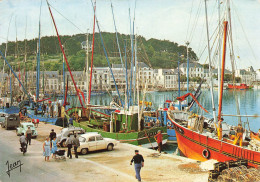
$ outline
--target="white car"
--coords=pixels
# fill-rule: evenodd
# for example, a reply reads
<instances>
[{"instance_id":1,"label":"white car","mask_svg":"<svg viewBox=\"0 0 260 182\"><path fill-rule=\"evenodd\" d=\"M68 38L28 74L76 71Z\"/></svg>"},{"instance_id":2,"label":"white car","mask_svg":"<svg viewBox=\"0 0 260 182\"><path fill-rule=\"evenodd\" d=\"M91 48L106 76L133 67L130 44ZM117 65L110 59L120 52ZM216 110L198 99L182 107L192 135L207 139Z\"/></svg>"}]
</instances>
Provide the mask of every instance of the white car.
<instances>
[{"instance_id":1,"label":"white car","mask_svg":"<svg viewBox=\"0 0 260 182\"><path fill-rule=\"evenodd\" d=\"M80 135L79 138L80 143L80 147L78 147L77 152L79 152L84 155L91 151L102 150L106 149L110 151L114 150L113 149L119 142L113 139L107 138L103 138L100 134L96 133L88 133L86 134Z\"/></svg>"}]
</instances>

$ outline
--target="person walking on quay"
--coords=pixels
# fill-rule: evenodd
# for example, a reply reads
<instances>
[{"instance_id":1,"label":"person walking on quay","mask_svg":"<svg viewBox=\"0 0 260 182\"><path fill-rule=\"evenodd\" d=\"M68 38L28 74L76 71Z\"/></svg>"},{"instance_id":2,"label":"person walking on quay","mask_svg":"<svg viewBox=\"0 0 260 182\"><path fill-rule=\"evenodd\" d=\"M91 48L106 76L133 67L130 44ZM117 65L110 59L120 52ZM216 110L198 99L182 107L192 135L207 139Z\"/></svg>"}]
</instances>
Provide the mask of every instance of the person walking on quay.
<instances>
[{"instance_id":1,"label":"person walking on quay","mask_svg":"<svg viewBox=\"0 0 260 182\"><path fill-rule=\"evenodd\" d=\"M238 127L236 129L236 137L233 144L236 145L238 140L239 140L239 144L242 148L243 138L243 134L244 130L241 124L238 124Z\"/></svg>"},{"instance_id":2,"label":"person walking on quay","mask_svg":"<svg viewBox=\"0 0 260 182\"><path fill-rule=\"evenodd\" d=\"M57 149L57 143L56 136L55 136L52 141L52 148L51 153L53 154L52 157L53 158L55 158Z\"/></svg>"},{"instance_id":3,"label":"person walking on quay","mask_svg":"<svg viewBox=\"0 0 260 182\"><path fill-rule=\"evenodd\" d=\"M163 137L161 133L161 130L158 130L158 132L154 137L158 145L158 149L159 153L161 153L162 147L162 143Z\"/></svg>"},{"instance_id":4,"label":"person walking on quay","mask_svg":"<svg viewBox=\"0 0 260 182\"><path fill-rule=\"evenodd\" d=\"M51 144L52 144L52 141L55 137L56 139L56 132L54 132L54 128L53 130L52 128L49 136Z\"/></svg>"},{"instance_id":5,"label":"person walking on quay","mask_svg":"<svg viewBox=\"0 0 260 182\"><path fill-rule=\"evenodd\" d=\"M22 149L25 144L27 149L27 140L24 134L23 132L19 140L20 142L21 147Z\"/></svg>"},{"instance_id":6,"label":"person walking on quay","mask_svg":"<svg viewBox=\"0 0 260 182\"><path fill-rule=\"evenodd\" d=\"M32 131L30 128L30 126L28 126L28 128L26 132L27 146L29 142L29 145L31 145Z\"/></svg>"},{"instance_id":7,"label":"person walking on quay","mask_svg":"<svg viewBox=\"0 0 260 182\"><path fill-rule=\"evenodd\" d=\"M135 174L136 179L140 182L141 180L140 172L142 167L144 167L144 160L142 155L140 155L138 150L135 150L135 154L130 162L130 164L131 166L134 161L134 164L136 175Z\"/></svg>"},{"instance_id":8,"label":"person walking on quay","mask_svg":"<svg viewBox=\"0 0 260 182\"><path fill-rule=\"evenodd\" d=\"M45 157L45 161L49 162L49 158L51 154L50 146L50 142L49 137L46 137L46 139L44 143L43 144L43 154Z\"/></svg>"},{"instance_id":9,"label":"person walking on quay","mask_svg":"<svg viewBox=\"0 0 260 182\"><path fill-rule=\"evenodd\" d=\"M71 150L73 142L72 138L69 136L71 135L69 135L66 141L66 143L65 143L68 149L67 156L68 157L71 159L72 157Z\"/></svg>"},{"instance_id":10,"label":"person walking on quay","mask_svg":"<svg viewBox=\"0 0 260 182\"><path fill-rule=\"evenodd\" d=\"M74 134L73 145L76 159L77 158L78 158L77 148L80 146L80 143L78 138L76 134Z\"/></svg>"}]
</instances>

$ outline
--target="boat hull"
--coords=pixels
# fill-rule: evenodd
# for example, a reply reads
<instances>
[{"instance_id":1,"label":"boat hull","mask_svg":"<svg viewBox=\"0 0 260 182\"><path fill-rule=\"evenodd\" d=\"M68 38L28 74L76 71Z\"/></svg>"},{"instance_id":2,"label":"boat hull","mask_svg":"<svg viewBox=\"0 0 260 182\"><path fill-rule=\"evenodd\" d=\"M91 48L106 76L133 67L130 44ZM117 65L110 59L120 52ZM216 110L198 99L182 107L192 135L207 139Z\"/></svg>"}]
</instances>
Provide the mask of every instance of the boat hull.
<instances>
[{"instance_id":1,"label":"boat hull","mask_svg":"<svg viewBox=\"0 0 260 182\"><path fill-rule=\"evenodd\" d=\"M236 85L228 84L228 87L226 88L231 89L238 89L243 90L253 88L245 84Z\"/></svg>"},{"instance_id":2,"label":"boat hull","mask_svg":"<svg viewBox=\"0 0 260 182\"><path fill-rule=\"evenodd\" d=\"M207 136L191 130L179 124L172 116L172 114L169 114L169 118L174 125L178 144L178 148L181 154L189 158L201 161L205 161L210 159L214 159L220 162L224 162L230 160L234 160L243 159L248 160L248 163L250 166L257 167L260 165L260 152L254 151L247 149L213 138Z\"/></svg>"},{"instance_id":3,"label":"boat hull","mask_svg":"<svg viewBox=\"0 0 260 182\"><path fill-rule=\"evenodd\" d=\"M128 129L128 132L123 132L121 126L114 125L114 132L109 132L109 128L104 128L104 124L108 121L110 121L110 116L103 113L95 110L91 110L92 113L95 113L95 119L90 119L90 121L81 121L79 122L73 121L74 126L83 128L87 132L96 132L100 133L103 137L115 139L123 143L127 143L135 145L144 146L149 148L153 148L157 147L157 144L154 138L154 136L159 132L157 131L161 130L163 137L163 145L168 138L167 132L167 128L166 126L160 127L153 127L145 129L138 131L138 128L136 124L136 117L135 116L131 116L125 117L122 115L121 116L117 115L117 124L119 120L122 123L129 123L127 124L131 125L131 129ZM66 111L67 115L68 116L76 112L82 108L71 108ZM106 120L102 120L102 118L106 118ZM116 127L120 131L115 130ZM98 120L102 122L97 122ZM97 121L94 123L92 122ZM95 125L96 127L93 126Z\"/></svg>"},{"instance_id":4,"label":"boat hull","mask_svg":"<svg viewBox=\"0 0 260 182\"><path fill-rule=\"evenodd\" d=\"M148 129L138 132L123 133L107 132L101 129L98 129L89 127L87 123L85 122L78 123L74 121L73 125L77 127L81 127L81 128L85 129L86 132L96 132L100 133L103 137L107 138L111 138L119 141L123 143L128 143L130 144L143 146L147 148L153 148L157 147L157 144L154 138L155 135L157 134L158 130L161 130L163 137L164 142L162 143L165 144L166 142L168 137L167 132L167 128L165 127L159 127Z\"/></svg>"}]
</instances>

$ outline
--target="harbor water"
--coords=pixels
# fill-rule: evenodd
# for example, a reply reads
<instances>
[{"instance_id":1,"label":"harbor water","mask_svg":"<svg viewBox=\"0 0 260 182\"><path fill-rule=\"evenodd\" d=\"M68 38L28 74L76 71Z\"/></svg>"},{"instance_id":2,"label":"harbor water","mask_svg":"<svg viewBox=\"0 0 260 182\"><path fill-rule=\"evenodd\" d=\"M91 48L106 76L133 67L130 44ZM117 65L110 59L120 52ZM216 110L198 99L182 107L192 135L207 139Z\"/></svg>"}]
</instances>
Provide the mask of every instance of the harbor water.
<instances>
[{"instance_id":1,"label":"harbor water","mask_svg":"<svg viewBox=\"0 0 260 182\"><path fill-rule=\"evenodd\" d=\"M241 115L254 115L259 113L260 109L260 90L255 90L251 89L249 90L224 90L223 97L223 104L222 108L223 114L228 114L237 115L237 104ZM171 91L169 92L152 92L146 93L145 101L152 102L152 108L163 108L163 103L167 100L174 100L178 95L178 91ZM208 117L213 119L212 110L211 95L209 90L202 90L202 93L198 99L199 103L207 110L210 112L207 113L197 106L196 102L191 109L194 113ZM105 94L101 95L91 96L91 104L98 105L109 105L113 98L110 94ZM260 117L243 117L240 119L245 122L249 121L249 125L251 130L257 132L260 127ZM228 124L237 125L239 119L238 117L224 116L224 121L228 123ZM80 106L79 102L76 96L72 96L67 99L73 106ZM214 90L214 94L215 106L217 112L218 110L218 99L217 90ZM181 91L181 95L187 94L185 91ZM189 97L189 101L191 101L192 97ZM142 99L142 93L141 95L141 101ZM248 127L247 123L245 127Z\"/></svg>"}]
</instances>

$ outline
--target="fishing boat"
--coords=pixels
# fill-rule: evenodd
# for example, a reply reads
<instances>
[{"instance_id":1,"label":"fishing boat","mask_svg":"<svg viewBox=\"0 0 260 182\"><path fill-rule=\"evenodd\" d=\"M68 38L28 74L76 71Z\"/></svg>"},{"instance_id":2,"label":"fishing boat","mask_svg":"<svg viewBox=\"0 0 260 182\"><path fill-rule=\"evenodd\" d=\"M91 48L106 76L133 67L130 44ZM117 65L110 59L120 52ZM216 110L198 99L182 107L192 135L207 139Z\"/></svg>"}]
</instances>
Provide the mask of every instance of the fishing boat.
<instances>
[{"instance_id":1,"label":"fishing boat","mask_svg":"<svg viewBox=\"0 0 260 182\"><path fill-rule=\"evenodd\" d=\"M240 85L230 84L228 84L227 88L230 89L237 89L244 90L253 88L253 86L249 86L246 84L241 83Z\"/></svg>"},{"instance_id":2,"label":"fishing boat","mask_svg":"<svg viewBox=\"0 0 260 182\"><path fill-rule=\"evenodd\" d=\"M98 132L104 137L115 139L121 142L126 143L137 145L140 145L147 148L154 148L158 146L156 140L155 142L154 136L161 130L163 137L163 145L167 142L168 135L167 134L167 130L166 126L160 124L160 126L151 126L150 122L145 122L144 120L138 121L138 106L132 107L129 111L119 110L115 110L111 115L107 115L94 109L89 109L89 118L81 116L79 120L74 120L73 125L84 129L88 132ZM71 108L66 111L67 116L78 115L78 113L83 113L82 108Z\"/></svg>"},{"instance_id":3,"label":"fishing boat","mask_svg":"<svg viewBox=\"0 0 260 182\"><path fill-rule=\"evenodd\" d=\"M222 61L221 68L221 72L218 113L218 119L216 116L214 105L213 88L212 79L211 82L211 91L213 114L213 119L207 118L201 115L198 115L188 111L182 111L172 110L168 111L168 116L170 120L173 124L175 129L178 144L178 148L181 155L197 160L201 161L205 161L210 159L214 159L220 162L226 162L226 161L242 159L247 160L249 166L255 167L257 168L260 164L260 153L255 147L250 144L250 131L244 129L243 135L243 139L242 146L237 146L232 139L227 136L231 128L231 126L223 122L221 118L224 114L222 112L222 102L224 79L225 61L226 49L226 45L228 26L228 21L224 21L223 46ZM209 63L209 68L211 67L210 50L210 45L208 40ZM217 119L222 126L222 132L217 132L216 135L216 130L220 131L220 127L216 123ZM206 0L205 1L206 17L207 22L207 11ZM209 41L208 29L208 21L207 23L207 32L208 38ZM228 5L227 6L230 12L229 1L227 1ZM176 99L179 100L183 100L183 96ZM237 117L242 117L238 113ZM229 21L230 17L229 11Z\"/></svg>"},{"instance_id":4,"label":"fishing boat","mask_svg":"<svg viewBox=\"0 0 260 182\"><path fill-rule=\"evenodd\" d=\"M124 143L128 143L136 145L140 145L147 148L154 148L158 146L157 142L156 142L154 137L158 132L160 130L163 136L163 140L162 143L165 144L168 138L166 125L159 121L157 123L149 120L145 120L146 116L156 115L156 111L147 110L145 104L144 100L146 91L144 91L143 101L141 103L139 100L139 87L137 87L137 93L138 105L134 104L132 94L135 94L135 87L133 83L134 76L130 76L130 89L128 89L128 79L126 75L126 80L127 86L126 90L119 90L111 68L109 59L104 45L103 40L99 26L98 22L96 20L95 13L96 6L93 4L94 16L94 20L93 35L94 36L95 26L95 21L98 28L101 41L108 64L112 78L114 82L116 91L115 92L119 98L117 100L111 102L110 106L96 106L90 105L91 92L91 84L93 61L93 47L92 50L92 56L90 74L89 94L86 108L82 107L75 108L71 108L66 111L67 118L73 118L73 125L82 127L89 132L98 132L104 137L115 139L119 141ZM133 58L133 36L131 35L132 56L131 63L131 75L135 75L133 72L133 67L134 63ZM120 50L119 42L117 37L118 48L120 53L120 58L123 66L123 62ZM125 93L125 103L121 96L120 92ZM127 60L125 60L125 66L127 67ZM94 38L93 36L93 40L92 46L94 46ZM111 3L112 14L113 12L113 7ZM137 46L135 46L135 53L137 50ZM125 59L126 59L126 50L125 52ZM127 68L125 70L127 76ZM126 42L124 48L126 49ZM136 66L138 63L136 60ZM137 86L138 84L138 78L137 80ZM111 114L104 114L109 113ZM117 36L117 30L116 33Z\"/></svg>"},{"instance_id":5,"label":"fishing boat","mask_svg":"<svg viewBox=\"0 0 260 182\"><path fill-rule=\"evenodd\" d=\"M209 119L202 116L194 116L192 112L176 111L168 111L168 116L171 121L174 125L176 133L178 148L181 154L186 157L201 161L205 161L210 159L214 159L218 161L223 162L230 160L234 160L243 159L247 160L250 166L257 167L260 163L260 152L251 149L248 141L244 141L242 147L233 144L233 142L231 139L224 137L220 141L215 133L214 135L215 128L212 122L211 124ZM223 125L223 134L228 133L230 129L230 125L225 125L225 131ZM200 130L196 130L194 127L196 122L200 122Z\"/></svg>"}]
</instances>

